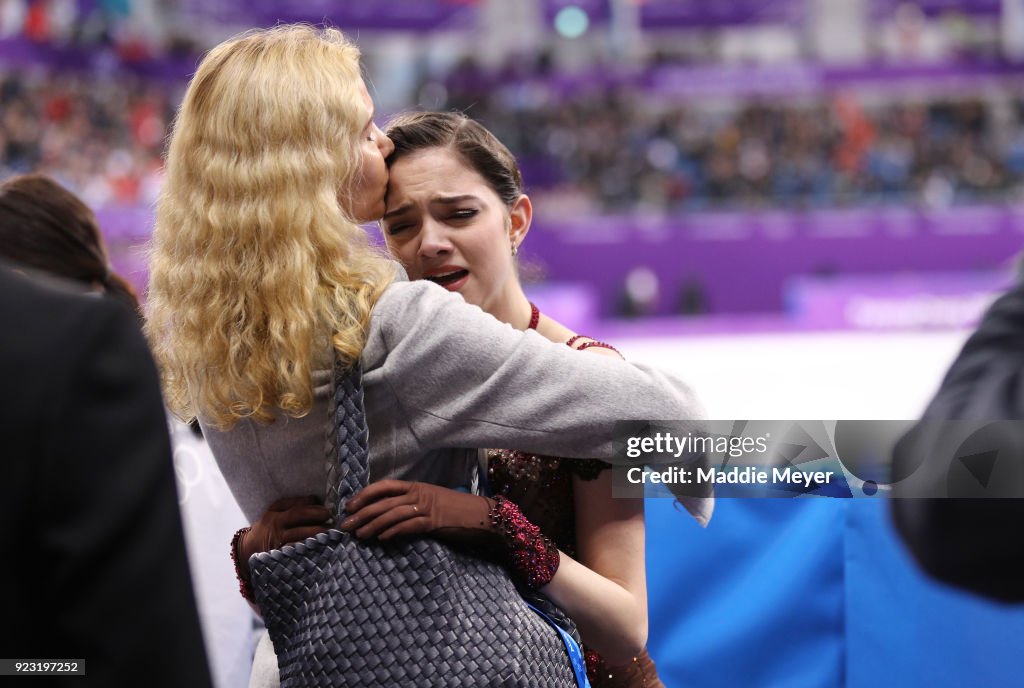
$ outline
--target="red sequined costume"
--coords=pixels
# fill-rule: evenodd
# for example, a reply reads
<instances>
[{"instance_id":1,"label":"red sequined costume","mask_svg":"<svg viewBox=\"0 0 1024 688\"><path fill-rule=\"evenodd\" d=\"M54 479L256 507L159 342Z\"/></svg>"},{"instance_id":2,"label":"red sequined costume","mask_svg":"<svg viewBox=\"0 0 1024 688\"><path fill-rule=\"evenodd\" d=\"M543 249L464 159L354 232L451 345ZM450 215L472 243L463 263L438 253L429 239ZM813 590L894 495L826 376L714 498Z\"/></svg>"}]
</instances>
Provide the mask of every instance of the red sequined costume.
<instances>
[{"instance_id":1,"label":"red sequined costume","mask_svg":"<svg viewBox=\"0 0 1024 688\"><path fill-rule=\"evenodd\" d=\"M595 480L601 471L612 466L603 462L594 460L569 460L533 455L511 450L491 450L488 454L488 477L493 494L503 496L518 505L522 513L566 554L578 559L573 486L573 475L585 480ZM588 675L593 688L663 688L654 664L646 650L625 667L609 667L595 651L585 649Z\"/></svg>"}]
</instances>

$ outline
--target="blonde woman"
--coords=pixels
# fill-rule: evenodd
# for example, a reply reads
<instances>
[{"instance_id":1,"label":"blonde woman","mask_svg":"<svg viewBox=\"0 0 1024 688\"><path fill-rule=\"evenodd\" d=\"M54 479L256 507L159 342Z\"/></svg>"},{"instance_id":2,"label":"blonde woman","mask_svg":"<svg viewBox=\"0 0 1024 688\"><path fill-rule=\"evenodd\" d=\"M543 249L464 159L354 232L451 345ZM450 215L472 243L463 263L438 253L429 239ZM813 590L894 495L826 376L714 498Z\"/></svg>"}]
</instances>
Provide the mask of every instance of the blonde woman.
<instances>
[{"instance_id":1,"label":"blonde woman","mask_svg":"<svg viewBox=\"0 0 1024 688\"><path fill-rule=\"evenodd\" d=\"M374 123L374 107L360 75L358 49L337 30L290 25L246 33L214 48L203 60L187 90L173 130L154 234L148 331L162 370L169 405L183 419L198 416L223 474L247 518L254 520L274 501L295 493L324 497L323 436L333 357L361 365L370 443L370 481L392 478L452 487L476 485L477 450L465 448L502 446L557 456L612 459L612 422L620 419L691 418L699 408L687 386L653 369L599 356L583 356L534 332L518 332L429 281L409 282L399 266L370 246L360 224L383 215L387 176L384 160L393 146Z\"/></svg>"}]
</instances>

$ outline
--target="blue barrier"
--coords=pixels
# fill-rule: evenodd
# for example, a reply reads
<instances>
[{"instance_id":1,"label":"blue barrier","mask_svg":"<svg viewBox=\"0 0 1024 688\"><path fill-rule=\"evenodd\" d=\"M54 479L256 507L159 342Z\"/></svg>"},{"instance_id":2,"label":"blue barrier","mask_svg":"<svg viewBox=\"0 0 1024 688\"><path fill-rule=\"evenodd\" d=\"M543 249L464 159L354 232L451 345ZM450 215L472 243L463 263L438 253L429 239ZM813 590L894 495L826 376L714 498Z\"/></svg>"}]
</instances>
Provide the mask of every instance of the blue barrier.
<instances>
[{"instance_id":1,"label":"blue barrier","mask_svg":"<svg viewBox=\"0 0 1024 688\"><path fill-rule=\"evenodd\" d=\"M1019 659L1024 642L1024 608L1001 606L931 582L916 569L892 531L884 500L809 499L721 499L709 528L703 531L664 499L648 500L648 578L650 609L650 650L668 687L847 688L1001 686L1021 685Z\"/></svg>"}]
</instances>

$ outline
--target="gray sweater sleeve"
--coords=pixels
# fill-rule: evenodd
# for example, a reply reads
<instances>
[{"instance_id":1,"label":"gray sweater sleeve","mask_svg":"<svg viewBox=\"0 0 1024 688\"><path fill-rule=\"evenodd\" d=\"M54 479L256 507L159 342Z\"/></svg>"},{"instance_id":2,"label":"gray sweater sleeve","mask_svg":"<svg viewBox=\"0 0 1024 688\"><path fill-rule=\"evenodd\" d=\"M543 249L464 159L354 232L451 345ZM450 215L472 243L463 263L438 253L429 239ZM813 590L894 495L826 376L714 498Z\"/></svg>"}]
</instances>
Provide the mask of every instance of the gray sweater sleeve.
<instances>
[{"instance_id":1,"label":"gray sweater sleeve","mask_svg":"<svg viewBox=\"0 0 1024 688\"><path fill-rule=\"evenodd\" d=\"M366 380L387 388L397 415L409 427L407 436L421 451L449 447L506 447L540 454L613 460L613 423L618 420L688 420L702 417L703 411L688 385L651 367L599 356L582 356L563 345L554 344L533 331L519 332L436 285L422 282L397 282L381 297L372 314L371 335L362 357Z\"/></svg>"}]
</instances>

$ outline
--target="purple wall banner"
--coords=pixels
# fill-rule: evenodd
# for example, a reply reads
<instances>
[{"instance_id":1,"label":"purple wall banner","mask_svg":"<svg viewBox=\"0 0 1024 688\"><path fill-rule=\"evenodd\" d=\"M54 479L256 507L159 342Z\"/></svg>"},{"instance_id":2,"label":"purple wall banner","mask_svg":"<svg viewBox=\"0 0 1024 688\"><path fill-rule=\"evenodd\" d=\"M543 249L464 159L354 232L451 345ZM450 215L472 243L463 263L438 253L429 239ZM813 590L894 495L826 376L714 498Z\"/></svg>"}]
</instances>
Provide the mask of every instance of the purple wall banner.
<instances>
[{"instance_id":1,"label":"purple wall banner","mask_svg":"<svg viewBox=\"0 0 1024 688\"><path fill-rule=\"evenodd\" d=\"M793 277L786 283L787 314L793 319L820 329L890 330L949 329L966 328L976 325L980 317L996 296L1011 286L1012 273L1006 270L965 273L922 273L910 275L840 276L833 278Z\"/></svg>"},{"instance_id":2,"label":"purple wall banner","mask_svg":"<svg viewBox=\"0 0 1024 688\"><path fill-rule=\"evenodd\" d=\"M832 209L803 212L719 212L693 213L673 218L606 217L571 221L539 216L523 249L522 258L552 279L590 284L600 296L602 317L619 313L628 276L638 269L650 271L657 277L657 296L650 311L653 316L695 312L714 314L780 313L786 309L786 282L795 275L827 277L840 275L993 270L1007 269L1024 244L1024 207L965 206L927 213L901 208Z\"/></svg>"},{"instance_id":3,"label":"purple wall banner","mask_svg":"<svg viewBox=\"0 0 1024 688\"><path fill-rule=\"evenodd\" d=\"M978 62L965 64L912 65L870 64L853 67L824 67L808 63L767 66L671 66L656 68L639 78L646 89L668 100L716 96L751 96L818 95L829 92L861 89L900 92L910 85L973 92L988 86L1017 82L1024 73L1024 64L997 62Z\"/></svg>"},{"instance_id":4,"label":"purple wall banner","mask_svg":"<svg viewBox=\"0 0 1024 688\"><path fill-rule=\"evenodd\" d=\"M344 30L363 29L414 31L453 29L471 29L477 25L477 3L470 0L360 0L356 2L341 2L337 0L183 0L179 5L179 11L185 16L247 26L272 26L279 22L294 22L329 23Z\"/></svg>"},{"instance_id":5,"label":"purple wall banner","mask_svg":"<svg viewBox=\"0 0 1024 688\"><path fill-rule=\"evenodd\" d=\"M912 5L918 7L926 16L934 17L949 13L957 13L977 17L1000 17L1002 10L1002 0L915 0ZM870 12L875 19L892 16L902 6L908 5L907 0L872 0L870 6Z\"/></svg>"},{"instance_id":6,"label":"purple wall banner","mask_svg":"<svg viewBox=\"0 0 1024 688\"><path fill-rule=\"evenodd\" d=\"M516 75L519 82L535 88L547 87L563 98L602 89L633 88L646 92L645 96L668 102L679 100L686 102L700 97L785 96L804 95L818 97L846 91L869 90L873 93L886 92L897 94L905 92L907 88L940 90L944 93L953 90L975 94L995 85L1017 88L1024 73L1024 64L997 60L976 60L967 62L928 64L867 63L854 66L833 67L807 62L772 65L663 65L640 70L609 65L599 70L543 75ZM468 76L458 75L463 84L480 90L507 85L507 81L484 72Z\"/></svg>"},{"instance_id":7,"label":"purple wall banner","mask_svg":"<svg viewBox=\"0 0 1024 688\"><path fill-rule=\"evenodd\" d=\"M642 28L650 30L690 28L704 28L771 23L785 23L791 25L802 21L807 3L803 0L689 0L646 0L640 6L640 20Z\"/></svg>"},{"instance_id":8,"label":"purple wall banner","mask_svg":"<svg viewBox=\"0 0 1024 688\"><path fill-rule=\"evenodd\" d=\"M194 73L200 56L186 56L151 58L134 61L123 61L112 47L61 45L37 43L24 38L0 39L0 68L15 69L28 69L40 66L63 72L84 73L100 77L114 77L124 74L130 74L171 85L183 85Z\"/></svg>"}]
</instances>

